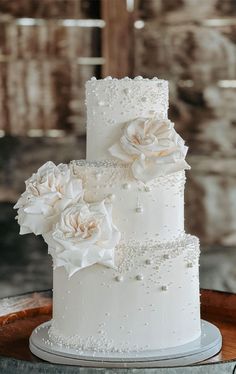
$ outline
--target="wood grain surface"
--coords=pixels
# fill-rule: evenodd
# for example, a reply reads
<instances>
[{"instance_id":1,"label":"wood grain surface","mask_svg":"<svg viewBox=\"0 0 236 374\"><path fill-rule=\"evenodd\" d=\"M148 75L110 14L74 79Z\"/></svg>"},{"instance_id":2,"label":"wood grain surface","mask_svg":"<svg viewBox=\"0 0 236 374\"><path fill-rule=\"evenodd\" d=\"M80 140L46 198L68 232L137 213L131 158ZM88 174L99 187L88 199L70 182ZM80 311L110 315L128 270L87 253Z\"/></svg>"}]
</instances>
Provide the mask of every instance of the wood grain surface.
<instances>
[{"instance_id":1,"label":"wood grain surface","mask_svg":"<svg viewBox=\"0 0 236 374\"><path fill-rule=\"evenodd\" d=\"M32 355L29 349L29 336L35 327L51 318L52 309L51 296L51 291L37 292L0 300L0 357L11 357L17 359L33 362L37 362L42 361ZM232 360L236 360L236 294L207 290L201 290L201 304L202 318L215 324L221 331L223 338L223 350L217 355L203 363L220 363Z\"/></svg>"}]
</instances>

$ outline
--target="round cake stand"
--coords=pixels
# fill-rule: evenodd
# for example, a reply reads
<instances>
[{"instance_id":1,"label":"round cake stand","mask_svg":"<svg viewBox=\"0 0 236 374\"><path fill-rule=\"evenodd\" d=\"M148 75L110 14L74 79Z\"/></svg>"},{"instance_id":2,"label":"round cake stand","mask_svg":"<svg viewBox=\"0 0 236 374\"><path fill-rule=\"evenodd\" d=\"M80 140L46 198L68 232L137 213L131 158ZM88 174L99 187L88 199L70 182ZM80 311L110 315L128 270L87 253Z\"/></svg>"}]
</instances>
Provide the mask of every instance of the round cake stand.
<instances>
[{"instance_id":1,"label":"round cake stand","mask_svg":"<svg viewBox=\"0 0 236 374\"><path fill-rule=\"evenodd\" d=\"M31 352L40 358L55 364L60 364L80 366L111 368L140 368L163 367L184 366L205 360L215 355L221 350L222 344L222 338L219 329L211 323L201 320L201 336L197 339L189 343L173 348L138 352L118 353L114 352L108 353L89 351L81 351L77 349L69 348L50 341L48 332L52 321L46 322L37 327L33 332L30 338L30 348Z\"/></svg>"},{"instance_id":2,"label":"round cake stand","mask_svg":"<svg viewBox=\"0 0 236 374\"><path fill-rule=\"evenodd\" d=\"M111 374L117 373L122 374L149 374L189 374L236 374L236 294L222 292L209 290L201 290L201 314L203 319L209 321L219 328L223 338L223 343L221 351L216 355L206 360L194 364L165 368L123 368L124 369L109 368L103 369L95 367L82 367L56 364L42 360L30 352L29 346L29 339L34 329L41 324L51 319L52 315L52 292L48 291L34 292L8 298L0 299L0 373L4 374L17 373L26 374L30 373L39 374L45 373L50 374L73 374L77 373L90 374L99 374L105 372Z\"/></svg>"}]
</instances>

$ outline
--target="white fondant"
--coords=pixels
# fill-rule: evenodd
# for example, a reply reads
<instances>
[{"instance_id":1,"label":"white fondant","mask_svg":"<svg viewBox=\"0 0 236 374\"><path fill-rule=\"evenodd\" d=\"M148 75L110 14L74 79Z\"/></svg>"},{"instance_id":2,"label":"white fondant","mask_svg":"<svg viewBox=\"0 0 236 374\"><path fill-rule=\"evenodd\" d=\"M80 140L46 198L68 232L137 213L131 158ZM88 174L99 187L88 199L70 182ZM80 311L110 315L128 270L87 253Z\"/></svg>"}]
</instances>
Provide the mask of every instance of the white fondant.
<instances>
[{"instance_id":1,"label":"white fondant","mask_svg":"<svg viewBox=\"0 0 236 374\"><path fill-rule=\"evenodd\" d=\"M70 167L75 178L82 179L85 192L84 199L91 203L103 200L112 201L113 209L112 220L121 233L121 241L115 251L116 255L114 269L97 264L83 269L69 278L63 267L54 269L53 323L50 332L51 339L61 344L81 350L91 350L95 352L145 351L179 346L192 341L200 336L200 314L198 265L199 245L197 238L184 234L184 196L185 174L183 170L166 176L161 176L148 182L149 178L142 179L147 183L135 180L130 166L114 163L108 149L120 139L126 123L137 118L149 118L154 115L159 119L167 119L168 99L168 82L156 78L152 80L137 77L133 80L126 77L120 80L108 77L103 80L91 79L86 86L87 117L87 161L100 160L100 162L72 162ZM145 155L140 154L140 160L144 162Z\"/></svg>"},{"instance_id":2,"label":"white fondant","mask_svg":"<svg viewBox=\"0 0 236 374\"><path fill-rule=\"evenodd\" d=\"M79 162L73 162L71 167L75 176L82 179L85 190L85 199L90 202L99 201L104 200L109 194L114 194L116 197L112 203L113 221L121 233L121 238L125 241L133 239L144 242L148 239L163 241L169 241L177 238L184 233L184 195L185 173L180 172L164 177L158 178L149 183L150 192L146 193L146 186L141 182L137 181L132 177L132 173L129 168L121 165L109 164L105 168L103 162L99 163ZM101 170L101 177L98 181L95 176L100 168Z\"/></svg>"},{"instance_id":3,"label":"white fondant","mask_svg":"<svg viewBox=\"0 0 236 374\"><path fill-rule=\"evenodd\" d=\"M137 246L132 252L130 248L123 248L124 255L129 263L129 268L121 267L122 272L96 265L81 270L69 279L63 268L54 269L53 322L51 333L52 338L66 345L76 346L80 349L91 349L95 351L124 351L157 349L177 346L191 341L197 338L200 334L199 289L198 266L198 242L196 238L189 236L180 243L172 243L169 249L173 251L172 258L163 262L162 249L148 247L142 249ZM186 265L189 257L192 257L193 267L189 269ZM147 265L144 260L148 257L153 260L152 264ZM122 277L122 281L113 281L118 275Z\"/></svg>"},{"instance_id":4,"label":"white fondant","mask_svg":"<svg viewBox=\"0 0 236 374\"><path fill-rule=\"evenodd\" d=\"M123 127L125 123L138 117L149 117L156 113L159 119L167 119L168 101L168 82L164 80L155 80L143 79L139 80L123 79L119 80L115 79L105 80L91 80L87 82L86 87L87 121L87 147L86 160L93 160L106 159L113 158L107 150L122 137ZM142 100L145 96L146 100ZM103 105L99 105L102 101Z\"/></svg>"}]
</instances>

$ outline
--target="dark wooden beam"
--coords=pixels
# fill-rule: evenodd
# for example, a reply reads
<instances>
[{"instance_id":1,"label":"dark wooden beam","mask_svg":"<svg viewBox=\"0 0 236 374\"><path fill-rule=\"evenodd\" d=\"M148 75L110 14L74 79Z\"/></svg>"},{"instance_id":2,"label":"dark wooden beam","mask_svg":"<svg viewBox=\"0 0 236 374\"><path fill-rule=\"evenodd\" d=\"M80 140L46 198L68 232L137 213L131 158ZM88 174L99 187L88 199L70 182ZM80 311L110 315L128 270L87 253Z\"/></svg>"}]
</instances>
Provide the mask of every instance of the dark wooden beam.
<instances>
[{"instance_id":1,"label":"dark wooden beam","mask_svg":"<svg viewBox=\"0 0 236 374\"><path fill-rule=\"evenodd\" d=\"M103 19L106 23L102 33L102 54L105 60L102 70L102 76L105 77L109 75L113 77L121 78L125 76L132 76L133 72L134 50L134 24L135 12L127 10L127 0L101 0L101 14Z\"/></svg>"}]
</instances>

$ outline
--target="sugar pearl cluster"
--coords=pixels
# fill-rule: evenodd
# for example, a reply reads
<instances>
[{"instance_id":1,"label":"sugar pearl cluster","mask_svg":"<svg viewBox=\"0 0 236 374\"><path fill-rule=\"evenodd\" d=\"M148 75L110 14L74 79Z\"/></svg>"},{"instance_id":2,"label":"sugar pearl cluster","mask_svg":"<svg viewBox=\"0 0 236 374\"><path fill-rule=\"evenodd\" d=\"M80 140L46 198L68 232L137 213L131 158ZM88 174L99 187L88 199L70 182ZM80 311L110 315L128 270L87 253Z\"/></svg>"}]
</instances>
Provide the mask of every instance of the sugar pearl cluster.
<instances>
[{"instance_id":1,"label":"sugar pearl cluster","mask_svg":"<svg viewBox=\"0 0 236 374\"><path fill-rule=\"evenodd\" d=\"M167 190L175 187L177 193L182 197L184 193L185 177L184 172L180 172L164 177L160 177L145 185L141 182L133 179L130 167L126 164L115 163L106 159L105 161L90 162L82 161L74 161L71 163L71 167L75 176L81 177L84 181L86 190L92 190L96 184L96 190L107 191L108 187L112 190L118 187L118 188L135 193L134 191L150 193L154 189L163 186ZM134 212L141 214L144 212L145 208L140 202L134 207ZM103 197L108 201L114 201L116 198L116 194L112 192ZM96 195L99 192L95 192Z\"/></svg>"},{"instance_id":2,"label":"sugar pearl cluster","mask_svg":"<svg viewBox=\"0 0 236 374\"><path fill-rule=\"evenodd\" d=\"M145 78L138 76L133 79L126 77L119 79L108 76L104 79L91 78L86 85L86 102L88 110L88 118L87 125L88 131L91 129L99 134L99 132L103 131L109 139L110 135L110 130L116 131L116 122L118 121L118 117L114 115L112 108L117 108L117 110L123 118L124 122L132 115L136 117L144 115L152 115L156 114L159 118L167 118L168 104L168 82L164 80L155 77L151 79ZM100 145L95 144L96 147L100 147Z\"/></svg>"},{"instance_id":3,"label":"sugar pearl cluster","mask_svg":"<svg viewBox=\"0 0 236 374\"><path fill-rule=\"evenodd\" d=\"M119 261L117 271L122 277L123 282L125 274L130 272L133 268L137 273L137 275L142 274L145 265L150 267L150 270L153 269L157 270L166 262L174 259L178 256L183 255L186 266L186 268L192 268L198 259L199 257L199 242L198 238L187 234L181 236L172 242L166 242L166 243L155 241L146 242L145 244L133 240L119 245L117 249Z\"/></svg>"},{"instance_id":4,"label":"sugar pearl cluster","mask_svg":"<svg viewBox=\"0 0 236 374\"><path fill-rule=\"evenodd\" d=\"M126 81L130 82L135 81L158 81L162 82L165 81L156 77L150 78L152 79L141 77L143 76L137 76L133 78L135 79L130 78L126 76L126 77L120 79L111 77L112 76L108 76L101 80L96 78L95 76L94 76L90 78L90 82L103 81ZM166 80L165 82L167 82Z\"/></svg>"}]
</instances>

